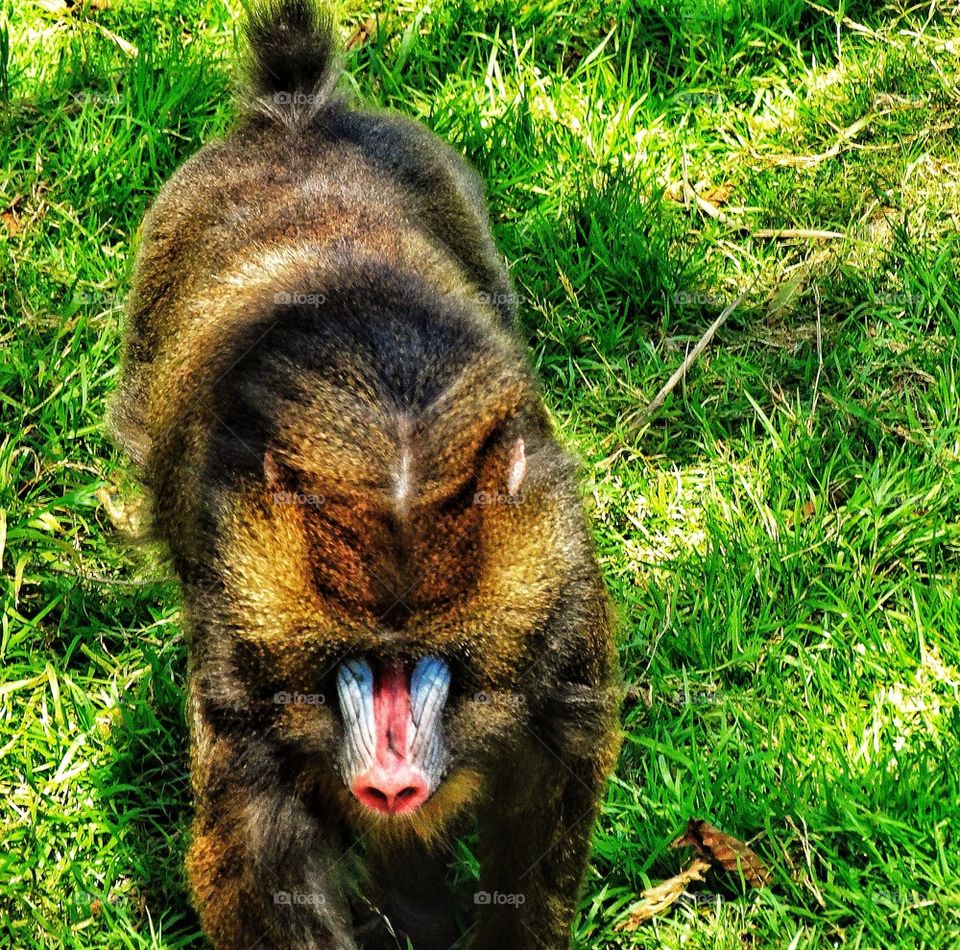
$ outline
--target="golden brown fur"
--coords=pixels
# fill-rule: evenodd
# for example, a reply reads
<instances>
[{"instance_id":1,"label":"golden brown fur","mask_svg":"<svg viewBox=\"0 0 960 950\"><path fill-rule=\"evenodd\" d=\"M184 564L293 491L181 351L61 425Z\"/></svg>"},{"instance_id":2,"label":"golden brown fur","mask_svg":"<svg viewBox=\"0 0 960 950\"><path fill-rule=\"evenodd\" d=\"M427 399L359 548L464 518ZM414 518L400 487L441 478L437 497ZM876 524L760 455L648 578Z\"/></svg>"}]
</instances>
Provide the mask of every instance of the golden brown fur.
<instances>
[{"instance_id":1,"label":"golden brown fur","mask_svg":"<svg viewBox=\"0 0 960 950\"><path fill-rule=\"evenodd\" d=\"M600 791L618 748L611 617L574 486L572 465L557 445L512 327L514 296L489 230L480 184L464 163L420 126L402 118L353 110L332 97L328 57L331 43L321 18L304 0L290 0L254 12L254 105L230 136L203 149L169 181L146 217L128 311L126 359L111 418L154 498L154 519L180 574L190 629L192 775L197 813L187 870L205 930L219 948L392 946L376 908L419 947L448 947L456 931L442 879L445 840L479 821L482 890L524 894L522 906L482 906L470 940L478 948L566 945ZM362 808L338 778L335 755L342 736L332 680L338 663L350 655L414 659L442 655L454 671L444 730L455 760L434 796L409 817L383 821ZM293 81L311 108L285 108L277 82ZM518 439L527 463L519 492L507 490ZM277 702L282 693L316 697L311 703ZM285 903L276 894L315 895Z\"/></svg>"}]
</instances>

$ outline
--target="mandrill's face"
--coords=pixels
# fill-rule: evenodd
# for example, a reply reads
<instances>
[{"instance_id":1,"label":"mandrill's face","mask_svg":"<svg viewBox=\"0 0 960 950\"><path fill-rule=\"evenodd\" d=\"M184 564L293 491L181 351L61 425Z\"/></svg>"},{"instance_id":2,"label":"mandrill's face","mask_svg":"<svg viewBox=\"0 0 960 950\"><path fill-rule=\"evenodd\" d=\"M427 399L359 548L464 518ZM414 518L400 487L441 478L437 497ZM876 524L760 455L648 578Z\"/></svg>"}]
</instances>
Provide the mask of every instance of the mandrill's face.
<instances>
[{"instance_id":1,"label":"mandrill's face","mask_svg":"<svg viewBox=\"0 0 960 950\"><path fill-rule=\"evenodd\" d=\"M396 661L369 661L364 658L344 662L338 669L336 685L344 732L339 758L340 771L349 790L358 801L372 811L387 815L409 814L419 808L440 785L449 762L442 729L443 715L450 686L450 669L442 659L431 656L412 664Z\"/></svg>"},{"instance_id":2,"label":"mandrill's face","mask_svg":"<svg viewBox=\"0 0 960 950\"><path fill-rule=\"evenodd\" d=\"M566 565L566 552L549 540L565 530L561 520L562 496L548 485L551 456L527 456L523 438L506 437L485 447L478 476L422 505L410 501L398 540L390 532L398 520L393 496L382 487L340 483L267 460L265 484L247 483L218 496L218 571L225 592L207 612L224 615L218 636L209 638L204 666L212 672L204 688L264 718L264 731L288 753L287 766L302 785L339 798L351 820L371 820L397 830L408 817L415 830L437 827L484 791L486 778L515 743L523 740L539 701L526 676L542 629L556 609ZM324 697L315 703L276 701L276 694Z\"/></svg>"}]
</instances>

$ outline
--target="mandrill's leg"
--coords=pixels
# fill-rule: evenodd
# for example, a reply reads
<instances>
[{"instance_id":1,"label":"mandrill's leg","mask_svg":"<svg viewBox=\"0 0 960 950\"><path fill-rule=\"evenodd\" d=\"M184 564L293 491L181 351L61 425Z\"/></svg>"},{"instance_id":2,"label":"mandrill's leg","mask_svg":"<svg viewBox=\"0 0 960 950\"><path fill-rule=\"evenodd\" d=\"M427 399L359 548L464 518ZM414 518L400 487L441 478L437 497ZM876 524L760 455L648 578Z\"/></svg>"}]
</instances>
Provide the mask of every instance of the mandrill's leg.
<instances>
[{"instance_id":1,"label":"mandrill's leg","mask_svg":"<svg viewBox=\"0 0 960 950\"><path fill-rule=\"evenodd\" d=\"M353 950L356 946L344 888L343 848L333 827L328 829L281 776L272 752L253 738L244 739L244 744L214 732L208 724L199 723L195 704L193 711L192 777L196 800L196 814L187 865L188 876L203 928L217 950L245 950L254 946L261 950Z\"/></svg>"},{"instance_id":2,"label":"mandrill's leg","mask_svg":"<svg viewBox=\"0 0 960 950\"><path fill-rule=\"evenodd\" d=\"M480 913L471 944L472 950L494 950L503 946L516 950L562 950L570 946L570 929L587 864L600 795L618 747L618 737L612 728L598 730L590 740L578 726L570 726L575 738L564 739L565 723L553 722L548 735L531 733L510 762L500 769L480 825L480 883L474 899Z\"/></svg>"}]
</instances>

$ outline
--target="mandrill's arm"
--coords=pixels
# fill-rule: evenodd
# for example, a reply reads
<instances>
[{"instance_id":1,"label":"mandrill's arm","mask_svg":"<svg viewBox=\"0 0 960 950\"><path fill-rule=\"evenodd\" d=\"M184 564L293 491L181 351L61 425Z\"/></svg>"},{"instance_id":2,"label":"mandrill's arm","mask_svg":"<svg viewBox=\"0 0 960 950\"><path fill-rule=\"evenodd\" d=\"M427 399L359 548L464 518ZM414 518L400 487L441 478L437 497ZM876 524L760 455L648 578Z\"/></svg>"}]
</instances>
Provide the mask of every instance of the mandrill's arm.
<instances>
[{"instance_id":1,"label":"mandrill's arm","mask_svg":"<svg viewBox=\"0 0 960 950\"><path fill-rule=\"evenodd\" d=\"M191 706L192 776L197 800L187 867L193 896L204 930L217 950L256 947L260 950L356 950L344 886L343 847L336 829L307 807L285 776L275 750L264 739L250 734L243 738L218 731L201 710L194 683Z\"/></svg>"},{"instance_id":2,"label":"mandrill's arm","mask_svg":"<svg viewBox=\"0 0 960 950\"><path fill-rule=\"evenodd\" d=\"M563 684L549 705L550 723L535 722L513 758L498 773L480 828L480 885L475 900L481 911L471 945L476 950L509 947L513 950L562 950L569 947L571 925L586 867L600 796L617 752L620 737L615 725L617 694L612 688Z\"/></svg>"}]
</instances>

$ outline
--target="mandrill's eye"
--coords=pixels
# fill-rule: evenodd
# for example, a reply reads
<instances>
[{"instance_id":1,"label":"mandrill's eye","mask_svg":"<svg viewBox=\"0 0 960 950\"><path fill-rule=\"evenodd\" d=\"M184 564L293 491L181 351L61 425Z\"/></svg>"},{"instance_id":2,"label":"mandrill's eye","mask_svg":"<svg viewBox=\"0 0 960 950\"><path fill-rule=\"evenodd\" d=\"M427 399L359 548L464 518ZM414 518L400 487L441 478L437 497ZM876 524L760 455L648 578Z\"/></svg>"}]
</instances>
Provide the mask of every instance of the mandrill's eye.
<instances>
[{"instance_id":1,"label":"mandrill's eye","mask_svg":"<svg viewBox=\"0 0 960 950\"><path fill-rule=\"evenodd\" d=\"M340 753L340 765L344 780L356 798L370 809L387 814L412 812L429 797L440 783L447 761L442 731L442 717L450 686L450 669L442 659L432 656L419 661L408 676L407 666L397 661L384 662L375 670L366 659L349 660L340 666L337 676L337 691L344 724L344 743Z\"/></svg>"}]
</instances>

